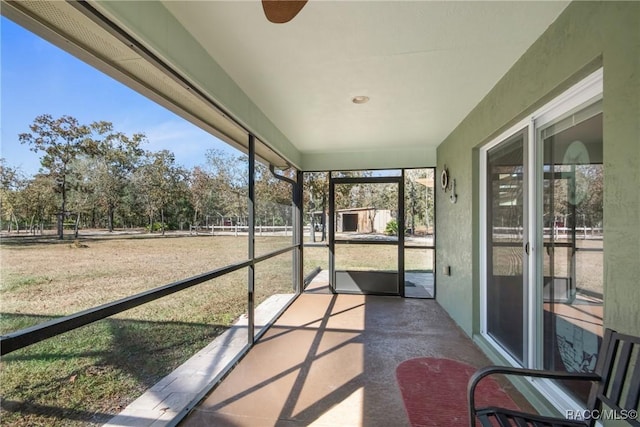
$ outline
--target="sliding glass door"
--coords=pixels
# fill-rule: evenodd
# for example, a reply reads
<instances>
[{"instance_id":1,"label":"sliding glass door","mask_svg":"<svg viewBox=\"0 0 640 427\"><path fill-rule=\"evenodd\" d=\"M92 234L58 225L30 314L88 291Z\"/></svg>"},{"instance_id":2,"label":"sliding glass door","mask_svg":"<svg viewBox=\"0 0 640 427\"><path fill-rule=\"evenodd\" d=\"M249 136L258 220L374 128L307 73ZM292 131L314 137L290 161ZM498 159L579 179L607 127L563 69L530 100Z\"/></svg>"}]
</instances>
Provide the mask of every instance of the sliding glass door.
<instances>
[{"instance_id":1,"label":"sliding glass door","mask_svg":"<svg viewBox=\"0 0 640 427\"><path fill-rule=\"evenodd\" d=\"M590 372L594 369L603 329L603 250L602 207L604 176L601 106L598 102L560 119L544 125L538 132L540 142L543 146L543 167L544 173L542 189L543 211L543 250L541 256L543 263L543 301L542 305L543 355L543 367L547 369L574 372ZM588 389L573 383L569 389L580 398L586 400Z\"/></svg>"},{"instance_id":2,"label":"sliding glass door","mask_svg":"<svg viewBox=\"0 0 640 427\"><path fill-rule=\"evenodd\" d=\"M481 241L482 271L482 333L508 359L517 365L571 372L592 372L603 333L604 288L603 283L603 208L604 178L602 111L602 74L600 70L504 133L481 149L481 197L483 201ZM537 382L543 392L553 395L553 400L566 409L587 398L585 390L574 384Z\"/></svg>"},{"instance_id":3,"label":"sliding glass door","mask_svg":"<svg viewBox=\"0 0 640 427\"><path fill-rule=\"evenodd\" d=\"M523 364L525 351L525 273L524 250L526 232L525 227L525 158L527 135L522 130L487 152L487 247L487 286L486 291L487 319L487 333L516 359Z\"/></svg>"}]
</instances>

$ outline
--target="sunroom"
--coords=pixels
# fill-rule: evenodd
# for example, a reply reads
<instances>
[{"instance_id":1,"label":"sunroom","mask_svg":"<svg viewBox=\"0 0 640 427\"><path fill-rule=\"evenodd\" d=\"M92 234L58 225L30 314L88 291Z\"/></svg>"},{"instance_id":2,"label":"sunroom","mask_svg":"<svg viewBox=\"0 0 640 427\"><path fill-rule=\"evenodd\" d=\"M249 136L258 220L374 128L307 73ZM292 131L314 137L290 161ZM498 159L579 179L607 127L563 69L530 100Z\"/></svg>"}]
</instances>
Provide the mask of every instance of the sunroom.
<instances>
[{"instance_id":1,"label":"sunroom","mask_svg":"<svg viewBox=\"0 0 640 427\"><path fill-rule=\"evenodd\" d=\"M2 2L2 15L183 118L243 155L241 186L227 194L239 208L235 214L216 211L188 224L192 240L228 236L240 255L224 256L217 252L194 252L203 266L178 277L152 279L146 288L13 330L2 330L3 371L12 361L33 357L20 352L104 321L118 322L137 310L190 293L188 301L201 302L225 279L245 300L241 316L230 320L205 350L192 349L183 365L118 408L94 419L120 425L417 425L400 390L403 380L386 374L421 356L478 366L488 363L579 372L592 371L605 327L633 335L640 335L640 191L640 4L633 2L530 2L314 1L303 2L142 1ZM585 390L568 383L517 381L502 387L517 389L516 404L555 414L582 407ZM273 10L292 14L287 22L273 23ZM90 423L90 418L69 408L66 416ZM228 171L228 157L219 157L218 171ZM290 367L280 365L287 353L295 360ZM22 422L29 423L29 409L22 406ZM270 365L280 373L260 376ZM269 399L282 404L269 411ZM345 374L336 384L325 379ZM165 260L168 270L183 271Z\"/></svg>"}]
</instances>

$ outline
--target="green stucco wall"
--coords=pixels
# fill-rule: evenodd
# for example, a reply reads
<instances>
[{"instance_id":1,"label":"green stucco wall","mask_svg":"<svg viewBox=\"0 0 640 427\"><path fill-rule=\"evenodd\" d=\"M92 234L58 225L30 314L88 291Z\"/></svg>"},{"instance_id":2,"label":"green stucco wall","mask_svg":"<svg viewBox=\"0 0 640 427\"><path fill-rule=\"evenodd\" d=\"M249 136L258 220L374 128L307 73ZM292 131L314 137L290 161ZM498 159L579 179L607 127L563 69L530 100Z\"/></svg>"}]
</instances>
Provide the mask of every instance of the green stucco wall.
<instances>
[{"instance_id":1,"label":"green stucco wall","mask_svg":"<svg viewBox=\"0 0 640 427\"><path fill-rule=\"evenodd\" d=\"M489 93L437 149L438 172L446 165L457 184L458 202L452 205L448 200L448 193L437 191L437 300L470 336L479 330L479 191L478 148L516 121L521 119L602 65L604 72L604 161L605 165L604 258L605 325L626 333L640 334L640 2L575 2L570 4L560 16L527 51ZM445 276L440 272L445 265L451 265L451 276Z\"/></svg>"}]
</instances>

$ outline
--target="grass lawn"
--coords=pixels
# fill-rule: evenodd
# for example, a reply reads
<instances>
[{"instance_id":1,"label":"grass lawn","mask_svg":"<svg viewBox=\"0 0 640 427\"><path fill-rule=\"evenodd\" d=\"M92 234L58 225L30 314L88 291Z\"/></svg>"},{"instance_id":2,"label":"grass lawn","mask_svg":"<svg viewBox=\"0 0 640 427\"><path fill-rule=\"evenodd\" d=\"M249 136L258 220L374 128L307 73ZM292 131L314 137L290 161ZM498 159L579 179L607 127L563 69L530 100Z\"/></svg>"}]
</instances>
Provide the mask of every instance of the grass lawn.
<instances>
[{"instance_id":1,"label":"grass lawn","mask_svg":"<svg viewBox=\"0 0 640 427\"><path fill-rule=\"evenodd\" d=\"M247 312L247 270L244 269L9 354L0 361L0 394L2 398L2 426L73 426L102 424L220 334L241 315ZM72 240L57 241L54 237L4 236L0 242L1 267L0 290L1 305L0 330L3 334L34 325L55 317L73 313L247 259L248 245L246 236L130 235L97 234L80 238L76 245ZM256 264L256 305L272 294L292 292L292 254L286 253ZM397 269L397 253L394 247L380 246L342 245L337 255L346 268ZM305 276L316 267L327 268L328 253L325 247L305 248L304 261ZM291 245L291 236L256 236L256 251L261 254ZM430 269L433 253L425 250L406 250L407 269Z\"/></svg>"},{"instance_id":2,"label":"grass lawn","mask_svg":"<svg viewBox=\"0 0 640 427\"><path fill-rule=\"evenodd\" d=\"M247 270L241 270L4 356L1 361L0 393L2 397L2 426L66 426L102 424L221 333L247 310ZM55 317L72 313L246 259L247 236L138 236L100 236L81 239L78 246L69 241L25 237L1 239L0 248L2 275L0 281L1 312L0 329L3 334L36 324ZM291 255L287 253L257 264L256 269L256 304L275 293L291 293ZM289 246L291 237L256 237L257 242L264 251Z\"/></svg>"}]
</instances>

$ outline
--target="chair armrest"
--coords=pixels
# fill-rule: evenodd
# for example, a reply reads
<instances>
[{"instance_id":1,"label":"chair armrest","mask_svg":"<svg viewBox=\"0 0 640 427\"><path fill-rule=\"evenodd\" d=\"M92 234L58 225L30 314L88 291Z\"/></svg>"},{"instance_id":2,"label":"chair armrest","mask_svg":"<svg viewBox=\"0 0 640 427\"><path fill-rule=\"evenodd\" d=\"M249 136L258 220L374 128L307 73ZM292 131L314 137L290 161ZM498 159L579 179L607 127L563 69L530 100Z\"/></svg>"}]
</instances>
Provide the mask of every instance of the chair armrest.
<instances>
[{"instance_id":1,"label":"chair armrest","mask_svg":"<svg viewBox=\"0 0 640 427\"><path fill-rule=\"evenodd\" d=\"M475 402L475 390L479 382L484 378L490 375L498 374L511 375L552 379L578 380L587 381L601 381L601 376L594 373L575 373L556 371L531 369L514 367L496 366L487 366L476 371L471 377L469 381L467 390L469 406L470 426L474 426L476 413Z\"/></svg>"}]
</instances>

